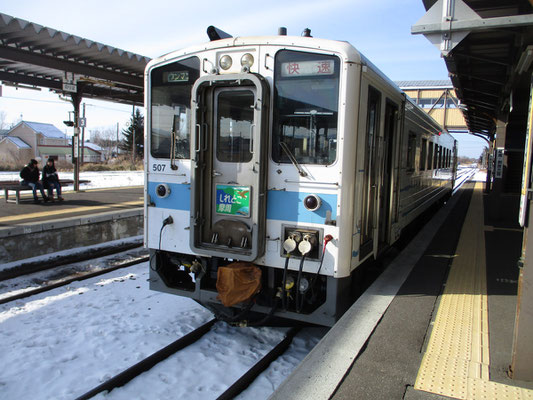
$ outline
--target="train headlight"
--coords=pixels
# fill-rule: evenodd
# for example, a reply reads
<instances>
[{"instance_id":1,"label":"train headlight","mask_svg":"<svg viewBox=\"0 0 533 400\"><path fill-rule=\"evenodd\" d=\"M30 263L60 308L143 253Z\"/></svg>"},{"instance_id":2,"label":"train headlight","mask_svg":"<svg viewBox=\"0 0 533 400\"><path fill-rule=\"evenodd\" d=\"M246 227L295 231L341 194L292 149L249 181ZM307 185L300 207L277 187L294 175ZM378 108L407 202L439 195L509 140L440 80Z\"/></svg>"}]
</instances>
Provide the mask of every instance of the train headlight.
<instances>
[{"instance_id":1,"label":"train headlight","mask_svg":"<svg viewBox=\"0 0 533 400\"><path fill-rule=\"evenodd\" d=\"M225 55L221 57L219 61L219 66L224 70L228 70L232 65L232 59L229 55Z\"/></svg>"},{"instance_id":2,"label":"train headlight","mask_svg":"<svg viewBox=\"0 0 533 400\"><path fill-rule=\"evenodd\" d=\"M241 61L241 66L251 68L254 63L254 58L252 54L248 53L245 53L241 58L240 63Z\"/></svg>"},{"instance_id":3,"label":"train headlight","mask_svg":"<svg viewBox=\"0 0 533 400\"><path fill-rule=\"evenodd\" d=\"M306 196L303 201L304 206L307 210L311 211L315 211L319 209L321 206L321 198L316 195L312 194L307 196Z\"/></svg>"},{"instance_id":4,"label":"train headlight","mask_svg":"<svg viewBox=\"0 0 533 400\"><path fill-rule=\"evenodd\" d=\"M169 196L171 191L170 187L166 184L159 184L156 188L156 193L159 198L165 198Z\"/></svg>"}]
</instances>

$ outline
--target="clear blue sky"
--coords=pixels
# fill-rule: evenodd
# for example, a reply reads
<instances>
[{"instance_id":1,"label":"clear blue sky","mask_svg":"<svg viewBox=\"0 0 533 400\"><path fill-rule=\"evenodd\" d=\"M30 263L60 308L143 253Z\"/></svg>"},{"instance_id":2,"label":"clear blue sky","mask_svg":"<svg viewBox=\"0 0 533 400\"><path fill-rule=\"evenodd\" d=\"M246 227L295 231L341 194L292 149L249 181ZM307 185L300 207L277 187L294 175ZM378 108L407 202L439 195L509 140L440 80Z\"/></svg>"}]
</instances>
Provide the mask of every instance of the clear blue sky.
<instances>
[{"instance_id":1,"label":"clear blue sky","mask_svg":"<svg viewBox=\"0 0 533 400\"><path fill-rule=\"evenodd\" d=\"M95 0L83 3L60 0L20 0L3 2L0 12L102 43L153 58L180 48L207 41L206 27L214 25L235 36L264 35L276 34L279 26L287 26L289 35L300 35L304 28L310 28L313 36L350 42L393 80L447 79L448 73L438 50L421 35L411 35L410 28L426 13L421 0L306 0L253 2L208 0L192 2L161 0L144 1L132 0L126 2ZM25 120L52 123L64 131L63 121L72 107L46 91L15 90L4 86L0 104L0 111L4 111L8 123L17 122L22 116ZM131 107L105 102L86 100L87 131L120 125L121 130L131 114ZM474 137L460 153L474 157L480 155L483 141Z\"/></svg>"}]
</instances>

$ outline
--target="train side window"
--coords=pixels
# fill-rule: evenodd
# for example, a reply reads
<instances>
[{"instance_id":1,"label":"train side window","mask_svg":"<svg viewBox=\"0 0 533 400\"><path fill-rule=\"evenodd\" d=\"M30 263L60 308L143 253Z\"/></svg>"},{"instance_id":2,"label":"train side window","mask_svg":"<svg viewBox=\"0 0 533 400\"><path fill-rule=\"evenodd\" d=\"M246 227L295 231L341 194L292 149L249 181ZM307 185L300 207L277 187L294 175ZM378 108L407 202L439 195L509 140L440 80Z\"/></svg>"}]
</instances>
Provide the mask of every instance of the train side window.
<instances>
[{"instance_id":1,"label":"train side window","mask_svg":"<svg viewBox=\"0 0 533 400\"><path fill-rule=\"evenodd\" d=\"M433 169L438 169L439 149L439 145L435 143L434 148L434 156Z\"/></svg>"},{"instance_id":2,"label":"train side window","mask_svg":"<svg viewBox=\"0 0 533 400\"><path fill-rule=\"evenodd\" d=\"M416 140L417 138L415 133L413 132L409 132L408 142L407 157L407 172L411 173L415 171L416 145Z\"/></svg>"},{"instance_id":3,"label":"train side window","mask_svg":"<svg viewBox=\"0 0 533 400\"><path fill-rule=\"evenodd\" d=\"M434 147L431 141L428 144L428 151L427 164L427 168L428 170L432 170L433 168L433 161Z\"/></svg>"},{"instance_id":4,"label":"train side window","mask_svg":"<svg viewBox=\"0 0 533 400\"><path fill-rule=\"evenodd\" d=\"M419 167L420 171L424 171L426 169L427 149L427 139L424 139L423 137L421 147L420 163Z\"/></svg>"}]
</instances>

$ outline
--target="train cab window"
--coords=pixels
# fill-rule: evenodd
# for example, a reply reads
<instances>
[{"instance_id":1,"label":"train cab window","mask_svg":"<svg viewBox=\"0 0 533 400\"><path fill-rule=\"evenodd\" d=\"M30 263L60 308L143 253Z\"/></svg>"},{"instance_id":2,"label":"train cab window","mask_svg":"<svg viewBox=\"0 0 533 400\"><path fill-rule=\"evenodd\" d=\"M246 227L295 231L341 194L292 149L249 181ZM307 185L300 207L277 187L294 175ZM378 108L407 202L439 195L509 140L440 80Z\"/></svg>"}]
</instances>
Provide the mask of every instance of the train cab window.
<instances>
[{"instance_id":1,"label":"train cab window","mask_svg":"<svg viewBox=\"0 0 533 400\"><path fill-rule=\"evenodd\" d=\"M409 132L408 142L407 157L407 172L411 172L411 173L415 171L415 163L416 153L417 145L416 147L417 138L416 134L413 132Z\"/></svg>"},{"instance_id":2,"label":"train cab window","mask_svg":"<svg viewBox=\"0 0 533 400\"><path fill-rule=\"evenodd\" d=\"M424 171L426 169L427 153L427 139L422 138L421 148L420 161L420 165L419 167L420 171Z\"/></svg>"},{"instance_id":3,"label":"train cab window","mask_svg":"<svg viewBox=\"0 0 533 400\"><path fill-rule=\"evenodd\" d=\"M335 161L337 153L337 135L339 92L340 60L337 56L282 50L277 53L275 60L274 104L274 113L272 147L272 157L275 162L282 163L290 163L293 156L298 163L305 164L330 165Z\"/></svg>"},{"instance_id":4,"label":"train cab window","mask_svg":"<svg viewBox=\"0 0 533 400\"><path fill-rule=\"evenodd\" d=\"M170 158L171 148L174 147L174 157L180 159L190 159L191 88L199 76L200 62L196 56L191 58L172 63L152 70L151 75L152 90L151 95L151 119L150 140L152 156L158 158ZM174 146L171 145L173 136L175 140Z\"/></svg>"}]
</instances>

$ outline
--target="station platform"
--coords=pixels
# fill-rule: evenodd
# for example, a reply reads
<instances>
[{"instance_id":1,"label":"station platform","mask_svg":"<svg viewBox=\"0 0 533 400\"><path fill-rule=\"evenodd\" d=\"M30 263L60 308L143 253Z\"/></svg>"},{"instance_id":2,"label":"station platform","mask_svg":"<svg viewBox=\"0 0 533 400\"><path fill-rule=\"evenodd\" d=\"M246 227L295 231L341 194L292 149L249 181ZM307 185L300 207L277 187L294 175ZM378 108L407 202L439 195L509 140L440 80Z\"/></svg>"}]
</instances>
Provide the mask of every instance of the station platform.
<instances>
[{"instance_id":1,"label":"station platform","mask_svg":"<svg viewBox=\"0 0 533 400\"><path fill-rule=\"evenodd\" d=\"M12 226L33 222L53 220L59 218L88 215L113 210L137 208L143 206L143 186L136 186L134 187L125 187L94 189L76 192L72 191L63 192L64 202L51 202L35 204L30 190L21 195L21 203L17 204L5 201L0 198L0 229Z\"/></svg>"},{"instance_id":2,"label":"station platform","mask_svg":"<svg viewBox=\"0 0 533 400\"><path fill-rule=\"evenodd\" d=\"M483 184L471 182L465 185L433 218L392 262L376 282L365 292L272 395L269 399L408 399L533 399L533 383L509 379L508 373L512 358L512 349L517 297L518 261L521 251L522 231L517 222L519 196L510 195L500 199L502 206L498 215L488 215L490 196L483 193Z\"/></svg>"},{"instance_id":3,"label":"station platform","mask_svg":"<svg viewBox=\"0 0 533 400\"><path fill-rule=\"evenodd\" d=\"M22 259L78 247L86 246L142 234L143 216L143 196L144 190L142 186L93 189L83 191L65 191L62 195L65 201L34 204L31 192L25 192L21 197L22 201L18 204L0 200L0 262L7 263Z\"/></svg>"}]
</instances>

